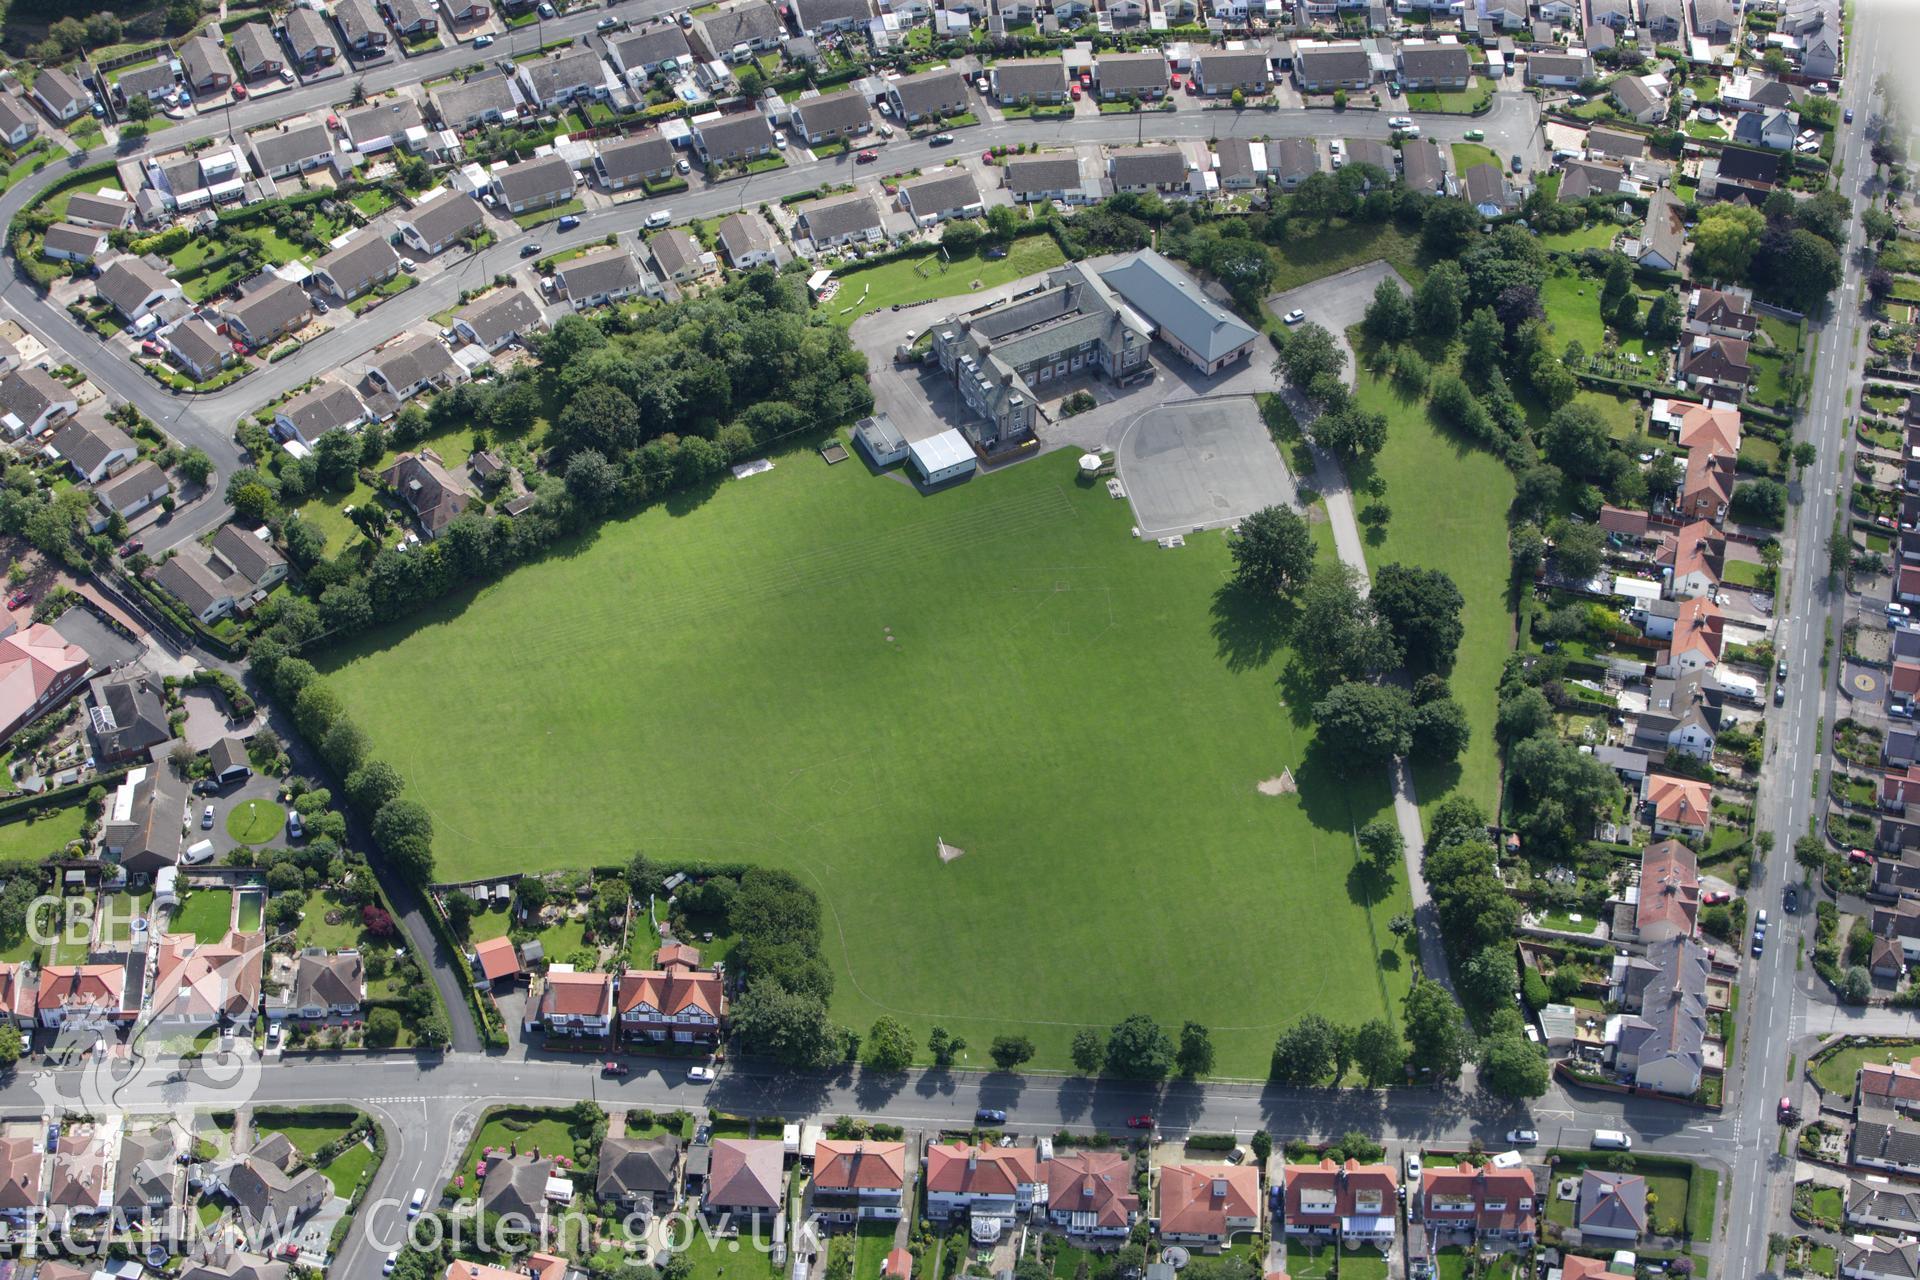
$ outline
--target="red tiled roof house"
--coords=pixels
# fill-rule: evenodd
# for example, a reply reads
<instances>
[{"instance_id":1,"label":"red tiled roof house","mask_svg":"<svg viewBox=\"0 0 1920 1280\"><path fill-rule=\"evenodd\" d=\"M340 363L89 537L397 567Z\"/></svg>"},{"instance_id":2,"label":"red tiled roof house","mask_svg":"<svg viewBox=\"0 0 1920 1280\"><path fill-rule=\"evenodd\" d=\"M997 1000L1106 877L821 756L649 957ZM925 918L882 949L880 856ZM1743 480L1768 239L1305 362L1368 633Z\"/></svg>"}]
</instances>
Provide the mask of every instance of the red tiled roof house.
<instances>
[{"instance_id":1,"label":"red tiled roof house","mask_svg":"<svg viewBox=\"0 0 1920 1280\"><path fill-rule=\"evenodd\" d=\"M821 1139L816 1144L813 1176L810 1188L814 1212L824 1221L848 1225L858 1220L896 1220L901 1216L906 1164L904 1143L863 1140L848 1141Z\"/></svg>"},{"instance_id":2,"label":"red tiled roof house","mask_svg":"<svg viewBox=\"0 0 1920 1280\"><path fill-rule=\"evenodd\" d=\"M552 964L531 1004L527 1021L530 1029L537 1027L550 1036L572 1038L604 1038L611 1032L614 1001L614 980L611 974L592 972L577 972L565 964Z\"/></svg>"},{"instance_id":3,"label":"red tiled roof house","mask_svg":"<svg viewBox=\"0 0 1920 1280\"><path fill-rule=\"evenodd\" d=\"M1532 1172L1526 1168L1504 1169L1463 1167L1426 1167L1415 1210L1430 1233L1455 1232L1479 1240L1499 1240L1530 1246L1536 1235L1537 1190Z\"/></svg>"},{"instance_id":4,"label":"red tiled roof house","mask_svg":"<svg viewBox=\"0 0 1920 1280\"><path fill-rule=\"evenodd\" d=\"M1249 1165L1205 1164L1201 1165L1165 1165L1159 1170L1154 1226L1162 1241L1199 1246L1211 1252L1225 1246L1237 1235L1260 1231L1261 1198L1259 1168Z\"/></svg>"},{"instance_id":5,"label":"red tiled roof house","mask_svg":"<svg viewBox=\"0 0 1920 1280\"><path fill-rule=\"evenodd\" d=\"M974 1146L958 1143L930 1146L926 1156L926 1217L938 1222L951 1222L960 1218L997 1218L1004 1222L1029 1213L1037 1200L1044 1197L1046 1186L1039 1171L1038 1153L1034 1148Z\"/></svg>"},{"instance_id":6,"label":"red tiled roof house","mask_svg":"<svg viewBox=\"0 0 1920 1280\"><path fill-rule=\"evenodd\" d=\"M1329 1158L1315 1164L1289 1164L1284 1167L1283 1200L1284 1232L1288 1235L1391 1247L1396 1233L1398 1183L1393 1169L1383 1164L1363 1165L1352 1158L1340 1166Z\"/></svg>"},{"instance_id":7,"label":"red tiled roof house","mask_svg":"<svg viewBox=\"0 0 1920 1280\"><path fill-rule=\"evenodd\" d=\"M1126 1236L1140 1215L1140 1199L1133 1191L1132 1162L1115 1152L1080 1151L1058 1156L1046 1166L1046 1184L1048 1191L1047 1214L1049 1221L1075 1238L1113 1239Z\"/></svg>"}]
</instances>

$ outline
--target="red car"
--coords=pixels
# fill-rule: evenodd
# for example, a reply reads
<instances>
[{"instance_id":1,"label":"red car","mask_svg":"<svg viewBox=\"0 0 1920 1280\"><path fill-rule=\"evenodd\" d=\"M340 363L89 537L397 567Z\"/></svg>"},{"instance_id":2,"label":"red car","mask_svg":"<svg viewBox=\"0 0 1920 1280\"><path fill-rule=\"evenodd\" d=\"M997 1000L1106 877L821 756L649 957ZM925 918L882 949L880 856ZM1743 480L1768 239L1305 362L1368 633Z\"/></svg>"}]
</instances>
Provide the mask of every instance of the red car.
<instances>
[{"instance_id":1,"label":"red car","mask_svg":"<svg viewBox=\"0 0 1920 1280\"><path fill-rule=\"evenodd\" d=\"M1154 1118L1149 1114L1144 1114L1129 1118L1126 1123L1128 1128L1135 1129L1151 1130L1155 1124Z\"/></svg>"},{"instance_id":2,"label":"red car","mask_svg":"<svg viewBox=\"0 0 1920 1280\"><path fill-rule=\"evenodd\" d=\"M1080 84L1076 83L1070 86L1070 96L1076 102L1082 98L1082 88Z\"/></svg>"},{"instance_id":3,"label":"red car","mask_svg":"<svg viewBox=\"0 0 1920 1280\"><path fill-rule=\"evenodd\" d=\"M1082 85L1090 88L1092 81L1091 72L1083 70L1079 78Z\"/></svg>"},{"instance_id":4,"label":"red car","mask_svg":"<svg viewBox=\"0 0 1920 1280\"><path fill-rule=\"evenodd\" d=\"M1193 80L1189 79L1186 84L1185 91L1189 96L1197 96L1197 85Z\"/></svg>"},{"instance_id":5,"label":"red car","mask_svg":"<svg viewBox=\"0 0 1920 1280\"><path fill-rule=\"evenodd\" d=\"M141 349L144 354L155 356L160 356L164 354L165 348L156 341L149 339L141 341Z\"/></svg>"},{"instance_id":6,"label":"red car","mask_svg":"<svg viewBox=\"0 0 1920 1280\"><path fill-rule=\"evenodd\" d=\"M877 159L877 152L870 149L859 151L856 157L858 163L871 163Z\"/></svg>"},{"instance_id":7,"label":"red car","mask_svg":"<svg viewBox=\"0 0 1920 1280\"><path fill-rule=\"evenodd\" d=\"M22 589L13 592L6 597L6 608L11 609L18 609L31 601L32 597L29 591Z\"/></svg>"},{"instance_id":8,"label":"red car","mask_svg":"<svg viewBox=\"0 0 1920 1280\"><path fill-rule=\"evenodd\" d=\"M1170 87L1175 90L1182 88L1182 78L1177 74L1170 77Z\"/></svg>"},{"instance_id":9,"label":"red car","mask_svg":"<svg viewBox=\"0 0 1920 1280\"><path fill-rule=\"evenodd\" d=\"M234 98L244 100L247 96L247 91L245 85L236 83L231 86L231 93Z\"/></svg>"},{"instance_id":10,"label":"red car","mask_svg":"<svg viewBox=\"0 0 1920 1280\"><path fill-rule=\"evenodd\" d=\"M628 1068L625 1064L615 1061L605 1061L600 1068L603 1075L612 1076L622 1076L628 1073Z\"/></svg>"},{"instance_id":11,"label":"red car","mask_svg":"<svg viewBox=\"0 0 1920 1280\"><path fill-rule=\"evenodd\" d=\"M139 539L131 539L120 548L118 553L124 558L140 552L144 549L144 542Z\"/></svg>"},{"instance_id":12,"label":"red car","mask_svg":"<svg viewBox=\"0 0 1920 1280\"><path fill-rule=\"evenodd\" d=\"M1720 890L1709 890L1702 893L1702 902L1706 905L1716 905L1730 901L1732 896L1730 891Z\"/></svg>"}]
</instances>

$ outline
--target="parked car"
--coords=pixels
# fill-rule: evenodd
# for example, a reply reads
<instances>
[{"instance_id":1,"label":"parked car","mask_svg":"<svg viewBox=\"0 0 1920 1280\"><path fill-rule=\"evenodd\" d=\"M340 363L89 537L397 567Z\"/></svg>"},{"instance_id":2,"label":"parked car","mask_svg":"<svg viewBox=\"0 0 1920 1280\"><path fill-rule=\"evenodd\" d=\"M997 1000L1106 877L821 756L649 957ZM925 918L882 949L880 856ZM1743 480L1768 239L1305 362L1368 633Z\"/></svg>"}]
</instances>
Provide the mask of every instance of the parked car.
<instances>
[{"instance_id":1,"label":"parked car","mask_svg":"<svg viewBox=\"0 0 1920 1280\"><path fill-rule=\"evenodd\" d=\"M383 1264L382 1271L382 1275L390 1275L394 1270L397 1265L398 1250L389 1252Z\"/></svg>"},{"instance_id":2,"label":"parked car","mask_svg":"<svg viewBox=\"0 0 1920 1280\"><path fill-rule=\"evenodd\" d=\"M619 25L619 21L610 15L599 20L596 24L596 30L604 32L611 30Z\"/></svg>"},{"instance_id":3,"label":"parked car","mask_svg":"<svg viewBox=\"0 0 1920 1280\"><path fill-rule=\"evenodd\" d=\"M1511 169L1513 173L1518 174L1522 172L1523 168L1523 158L1518 154L1514 154L1511 159Z\"/></svg>"},{"instance_id":4,"label":"parked car","mask_svg":"<svg viewBox=\"0 0 1920 1280\"><path fill-rule=\"evenodd\" d=\"M417 262L409 257L403 257L399 260L402 271L411 273L417 269Z\"/></svg>"},{"instance_id":5,"label":"parked car","mask_svg":"<svg viewBox=\"0 0 1920 1280\"><path fill-rule=\"evenodd\" d=\"M629 1069L626 1065L617 1061L608 1060L601 1064L601 1074L607 1076L623 1076L627 1074Z\"/></svg>"},{"instance_id":6,"label":"parked car","mask_svg":"<svg viewBox=\"0 0 1920 1280\"><path fill-rule=\"evenodd\" d=\"M543 19L553 19L556 15L556 10L550 0L540 0L537 9L538 16Z\"/></svg>"},{"instance_id":7,"label":"parked car","mask_svg":"<svg viewBox=\"0 0 1920 1280\"><path fill-rule=\"evenodd\" d=\"M1780 1123L1785 1124L1792 1123L1795 1118L1795 1110L1790 1097L1784 1096L1780 1100L1778 1107L1778 1118Z\"/></svg>"},{"instance_id":8,"label":"parked car","mask_svg":"<svg viewBox=\"0 0 1920 1280\"><path fill-rule=\"evenodd\" d=\"M1479 141L1484 140L1485 135L1483 130L1477 128L1466 131L1463 136L1465 140L1472 141Z\"/></svg>"},{"instance_id":9,"label":"parked car","mask_svg":"<svg viewBox=\"0 0 1920 1280\"><path fill-rule=\"evenodd\" d=\"M1702 893L1702 902L1706 905L1715 905L1730 902L1732 895L1730 891L1722 890L1709 890Z\"/></svg>"},{"instance_id":10,"label":"parked car","mask_svg":"<svg viewBox=\"0 0 1920 1280\"><path fill-rule=\"evenodd\" d=\"M480 49L490 47L494 42L494 37L491 35L480 35L474 41L472 46L476 49Z\"/></svg>"},{"instance_id":11,"label":"parked car","mask_svg":"<svg viewBox=\"0 0 1920 1280\"><path fill-rule=\"evenodd\" d=\"M531 242L523 245L520 251L520 257L525 258L532 257L538 255L541 251L541 247L539 243L535 242Z\"/></svg>"},{"instance_id":12,"label":"parked car","mask_svg":"<svg viewBox=\"0 0 1920 1280\"><path fill-rule=\"evenodd\" d=\"M711 1083L715 1078L715 1074L711 1067L703 1066L696 1066L689 1069L687 1077L690 1082L697 1083Z\"/></svg>"},{"instance_id":13,"label":"parked car","mask_svg":"<svg viewBox=\"0 0 1920 1280\"><path fill-rule=\"evenodd\" d=\"M1127 1127L1131 1129L1151 1130L1155 1125L1154 1117L1150 1114L1141 1114L1129 1118L1126 1122Z\"/></svg>"},{"instance_id":14,"label":"parked car","mask_svg":"<svg viewBox=\"0 0 1920 1280\"><path fill-rule=\"evenodd\" d=\"M663 209L654 211L647 216L644 226L648 229L657 229L669 225L672 219L671 212Z\"/></svg>"},{"instance_id":15,"label":"parked car","mask_svg":"<svg viewBox=\"0 0 1920 1280\"><path fill-rule=\"evenodd\" d=\"M213 806L209 805L203 808L200 825L202 830L207 830L212 828L214 824L214 810Z\"/></svg>"},{"instance_id":16,"label":"parked car","mask_svg":"<svg viewBox=\"0 0 1920 1280\"><path fill-rule=\"evenodd\" d=\"M1852 108L1847 108L1843 113L1843 119L1845 123L1850 124L1854 122L1854 112Z\"/></svg>"},{"instance_id":17,"label":"parked car","mask_svg":"<svg viewBox=\"0 0 1920 1280\"><path fill-rule=\"evenodd\" d=\"M330 306L325 299L315 297L312 301L312 307L315 312L319 314L325 314L330 310Z\"/></svg>"},{"instance_id":18,"label":"parked car","mask_svg":"<svg viewBox=\"0 0 1920 1280\"><path fill-rule=\"evenodd\" d=\"M1077 101L1081 100L1082 96L1082 88L1080 84L1076 82L1070 86L1069 92L1072 100Z\"/></svg>"},{"instance_id":19,"label":"parked car","mask_svg":"<svg viewBox=\"0 0 1920 1280\"><path fill-rule=\"evenodd\" d=\"M1906 605L1896 602L1890 602L1886 607L1886 612L1889 617L1905 618L1911 616L1911 609Z\"/></svg>"},{"instance_id":20,"label":"parked car","mask_svg":"<svg viewBox=\"0 0 1920 1280\"><path fill-rule=\"evenodd\" d=\"M141 342L141 350L143 354L156 357L165 355L165 347L153 339L146 339Z\"/></svg>"},{"instance_id":21,"label":"parked car","mask_svg":"<svg viewBox=\"0 0 1920 1280\"><path fill-rule=\"evenodd\" d=\"M1776 679L1782 681L1786 680L1788 673L1788 665L1786 660L1782 659L1778 661L1776 668Z\"/></svg>"},{"instance_id":22,"label":"parked car","mask_svg":"<svg viewBox=\"0 0 1920 1280\"><path fill-rule=\"evenodd\" d=\"M1170 76L1170 88L1176 90L1182 88L1182 77L1177 74Z\"/></svg>"},{"instance_id":23,"label":"parked car","mask_svg":"<svg viewBox=\"0 0 1920 1280\"><path fill-rule=\"evenodd\" d=\"M689 160L685 158L681 158L677 162L676 166L677 172L683 175L690 173L690 164Z\"/></svg>"},{"instance_id":24,"label":"parked car","mask_svg":"<svg viewBox=\"0 0 1920 1280\"><path fill-rule=\"evenodd\" d=\"M1290 326L1300 323L1305 319L1305 313L1303 309L1296 308L1287 313L1283 318L1283 323Z\"/></svg>"},{"instance_id":25,"label":"parked car","mask_svg":"<svg viewBox=\"0 0 1920 1280\"><path fill-rule=\"evenodd\" d=\"M59 1124L50 1124L47 1131L46 1148L46 1154L56 1154L59 1148L60 1128Z\"/></svg>"},{"instance_id":26,"label":"parked car","mask_svg":"<svg viewBox=\"0 0 1920 1280\"><path fill-rule=\"evenodd\" d=\"M775 130L773 137L773 144L776 149L785 149L788 144L786 135L784 131Z\"/></svg>"},{"instance_id":27,"label":"parked car","mask_svg":"<svg viewBox=\"0 0 1920 1280\"><path fill-rule=\"evenodd\" d=\"M236 83L231 86L232 96L236 99L243 100L248 96L245 84Z\"/></svg>"},{"instance_id":28,"label":"parked car","mask_svg":"<svg viewBox=\"0 0 1920 1280\"><path fill-rule=\"evenodd\" d=\"M283 83L292 84L296 82L296 75L290 68L282 67L278 74Z\"/></svg>"},{"instance_id":29,"label":"parked car","mask_svg":"<svg viewBox=\"0 0 1920 1280\"><path fill-rule=\"evenodd\" d=\"M580 226L580 218L576 215L564 215L556 222L557 230L564 232Z\"/></svg>"},{"instance_id":30,"label":"parked car","mask_svg":"<svg viewBox=\"0 0 1920 1280\"><path fill-rule=\"evenodd\" d=\"M144 544L143 540L136 538L129 540L119 548L119 553L123 558L138 553L144 549Z\"/></svg>"},{"instance_id":31,"label":"parked car","mask_svg":"<svg viewBox=\"0 0 1920 1280\"><path fill-rule=\"evenodd\" d=\"M424 1188L416 1188L410 1199L407 1216L410 1219L416 1218L422 1210L426 1197L426 1192Z\"/></svg>"},{"instance_id":32,"label":"parked car","mask_svg":"<svg viewBox=\"0 0 1920 1280\"><path fill-rule=\"evenodd\" d=\"M857 153L856 158L857 163L869 163L874 162L877 158L878 153L871 149L864 149Z\"/></svg>"},{"instance_id":33,"label":"parked car","mask_svg":"<svg viewBox=\"0 0 1920 1280\"><path fill-rule=\"evenodd\" d=\"M286 828L289 838L299 840L304 838L304 822L298 810L289 810L287 815Z\"/></svg>"},{"instance_id":34,"label":"parked car","mask_svg":"<svg viewBox=\"0 0 1920 1280\"><path fill-rule=\"evenodd\" d=\"M929 141L930 145L935 146L942 146L949 145L955 141L954 136L950 133L941 133L933 136Z\"/></svg>"},{"instance_id":35,"label":"parked car","mask_svg":"<svg viewBox=\"0 0 1920 1280\"><path fill-rule=\"evenodd\" d=\"M1529 1129L1515 1129L1508 1132L1506 1136L1507 1142L1514 1145L1528 1145L1537 1144L1539 1140L1539 1132Z\"/></svg>"},{"instance_id":36,"label":"parked car","mask_svg":"<svg viewBox=\"0 0 1920 1280\"><path fill-rule=\"evenodd\" d=\"M1008 1115L1004 1110L989 1108L981 1108L976 1111L975 1119L977 1123L988 1124L1005 1124Z\"/></svg>"}]
</instances>

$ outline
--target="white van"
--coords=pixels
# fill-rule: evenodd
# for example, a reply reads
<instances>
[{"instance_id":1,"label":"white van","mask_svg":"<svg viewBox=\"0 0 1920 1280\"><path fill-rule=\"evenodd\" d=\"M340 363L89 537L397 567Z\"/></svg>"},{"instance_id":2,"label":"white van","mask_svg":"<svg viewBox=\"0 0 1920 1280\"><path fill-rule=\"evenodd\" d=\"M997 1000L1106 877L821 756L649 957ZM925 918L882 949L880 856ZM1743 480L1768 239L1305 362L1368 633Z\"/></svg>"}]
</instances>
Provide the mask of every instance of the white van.
<instances>
[{"instance_id":1,"label":"white van","mask_svg":"<svg viewBox=\"0 0 1920 1280\"><path fill-rule=\"evenodd\" d=\"M673 218L669 210L658 210L649 214L645 220L645 227L651 230L668 226Z\"/></svg>"},{"instance_id":2,"label":"white van","mask_svg":"<svg viewBox=\"0 0 1920 1280\"><path fill-rule=\"evenodd\" d=\"M1519 1151L1510 1150L1493 1155L1490 1162L1494 1168L1503 1169L1515 1168L1521 1166L1524 1162L1524 1158Z\"/></svg>"},{"instance_id":3,"label":"white van","mask_svg":"<svg viewBox=\"0 0 1920 1280\"><path fill-rule=\"evenodd\" d=\"M1630 1137L1620 1130L1596 1130L1590 1145L1595 1149L1630 1150L1632 1145Z\"/></svg>"},{"instance_id":4,"label":"white van","mask_svg":"<svg viewBox=\"0 0 1920 1280\"><path fill-rule=\"evenodd\" d=\"M425 1188L416 1188L410 1199L407 1216L410 1219L416 1218L422 1210L426 1196Z\"/></svg>"}]
</instances>

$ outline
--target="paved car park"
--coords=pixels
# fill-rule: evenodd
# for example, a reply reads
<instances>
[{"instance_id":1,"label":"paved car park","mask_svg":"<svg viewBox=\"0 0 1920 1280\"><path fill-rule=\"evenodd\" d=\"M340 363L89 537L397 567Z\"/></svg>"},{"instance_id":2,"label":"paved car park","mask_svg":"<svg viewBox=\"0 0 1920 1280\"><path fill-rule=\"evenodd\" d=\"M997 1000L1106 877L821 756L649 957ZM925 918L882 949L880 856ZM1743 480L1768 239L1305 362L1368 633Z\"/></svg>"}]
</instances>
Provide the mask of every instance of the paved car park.
<instances>
[{"instance_id":1,"label":"paved car park","mask_svg":"<svg viewBox=\"0 0 1920 1280\"><path fill-rule=\"evenodd\" d=\"M1354 354L1347 338L1347 330L1362 321L1379 283L1388 277L1398 282L1403 290L1411 292L1406 283L1386 261L1375 261L1269 298L1266 305L1273 314L1284 317L1297 309L1305 313L1303 322L1315 323L1328 330L1347 359L1343 374L1351 386L1355 373Z\"/></svg>"},{"instance_id":2,"label":"paved car park","mask_svg":"<svg viewBox=\"0 0 1920 1280\"><path fill-rule=\"evenodd\" d=\"M1230 524L1265 506L1295 502L1295 482L1265 427L1256 402L1249 396L1228 396L1164 402L1136 416L1124 431L1116 451L1118 475L1130 501L1141 537L1154 538Z\"/></svg>"}]
</instances>

